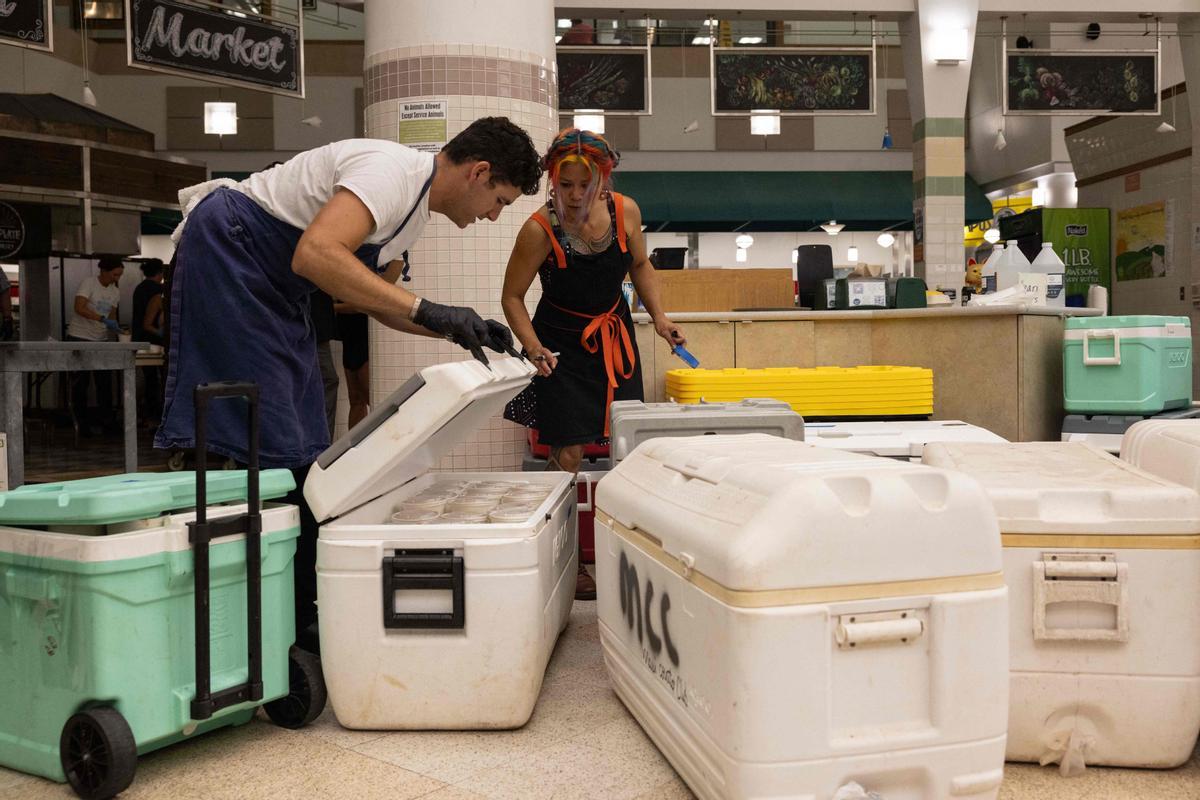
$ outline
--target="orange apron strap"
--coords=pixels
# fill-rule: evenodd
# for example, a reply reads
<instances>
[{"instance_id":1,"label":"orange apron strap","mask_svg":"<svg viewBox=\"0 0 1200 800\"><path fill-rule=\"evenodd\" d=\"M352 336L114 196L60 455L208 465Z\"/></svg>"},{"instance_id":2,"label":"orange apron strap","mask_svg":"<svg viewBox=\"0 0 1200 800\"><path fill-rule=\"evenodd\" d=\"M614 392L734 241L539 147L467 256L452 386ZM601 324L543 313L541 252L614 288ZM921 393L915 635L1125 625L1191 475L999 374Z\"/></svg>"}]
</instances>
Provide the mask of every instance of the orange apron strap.
<instances>
[{"instance_id":1,"label":"orange apron strap","mask_svg":"<svg viewBox=\"0 0 1200 800\"><path fill-rule=\"evenodd\" d=\"M624 253L628 252L624 222L624 209L623 196L613 191L612 196L615 208L615 223L617 239L621 252Z\"/></svg>"},{"instance_id":2,"label":"orange apron strap","mask_svg":"<svg viewBox=\"0 0 1200 800\"><path fill-rule=\"evenodd\" d=\"M556 258L557 266L561 269L567 266L565 253L562 248L556 236L550 223L539 215L535 213L530 217L544 229L551 242L552 249Z\"/></svg>"},{"instance_id":3,"label":"orange apron strap","mask_svg":"<svg viewBox=\"0 0 1200 800\"><path fill-rule=\"evenodd\" d=\"M604 362L607 380L607 387L604 414L604 436L610 436L610 408L613 401L614 391L618 384L618 376L626 381L632 377L637 362L634 347L627 330L621 319L615 312L617 305L607 312L593 317L582 333L581 344L587 352L594 354L599 352ZM589 316L567 311L578 316L587 318Z\"/></svg>"}]
</instances>

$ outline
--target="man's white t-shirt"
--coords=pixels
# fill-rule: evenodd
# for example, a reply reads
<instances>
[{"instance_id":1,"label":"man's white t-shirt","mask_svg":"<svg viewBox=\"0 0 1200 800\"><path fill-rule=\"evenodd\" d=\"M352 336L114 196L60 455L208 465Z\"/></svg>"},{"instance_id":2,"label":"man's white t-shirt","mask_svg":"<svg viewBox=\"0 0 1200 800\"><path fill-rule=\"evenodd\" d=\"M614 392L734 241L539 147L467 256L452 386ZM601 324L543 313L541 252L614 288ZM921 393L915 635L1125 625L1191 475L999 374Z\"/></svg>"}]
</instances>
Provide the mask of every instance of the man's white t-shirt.
<instances>
[{"instance_id":1,"label":"man's white t-shirt","mask_svg":"<svg viewBox=\"0 0 1200 800\"><path fill-rule=\"evenodd\" d=\"M101 285L97 277L89 276L79 283L75 296L86 298L89 307L104 318L118 305L120 298L120 290L115 282L106 287ZM76 313L72 312L67 331L68 335L90 341L106 341L110 338L108 330L102 322L85 318Z\"/></svg>"},{"instance_id":2,"label":"man's white t-shirt","mask_svg":"<svg viewBox=\"0 0 1200 800\"><path fill-rule=\"evenodd\" d=\"M309 150L272 169L253 174L237 187L273 216L301 230L305 230L339 187L353 191L371 213L376 226L364 243L381 244L390 239L412 209L433 169L434 154L417 151L398 143L374 139L348 139ZM377 265L381 269L415 244L429 218L429 199L427 191L404 228L380 253Z\"/></svg>"}]
</instances>

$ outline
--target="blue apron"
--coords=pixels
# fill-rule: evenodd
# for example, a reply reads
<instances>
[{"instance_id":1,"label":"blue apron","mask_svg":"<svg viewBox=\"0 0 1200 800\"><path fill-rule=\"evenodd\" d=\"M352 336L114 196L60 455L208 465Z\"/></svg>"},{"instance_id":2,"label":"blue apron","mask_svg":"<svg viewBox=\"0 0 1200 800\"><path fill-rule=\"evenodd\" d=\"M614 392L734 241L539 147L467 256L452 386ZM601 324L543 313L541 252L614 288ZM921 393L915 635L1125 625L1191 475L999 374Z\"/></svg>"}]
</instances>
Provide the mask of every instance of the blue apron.
<instances>
[{"instance_id":1,"label":"blue apron","mask_svg":"<svg viewBox=\"0 0 1200 800\"><path fill-rule=\"evenodd\" d=\"M162 420L153 444L160 449L194 447L194 386L211 381L253 381L260 386L260 464L265 468L298 468L312 463L329 444L321 376L317 362L315 334L309 316L309 295L317 287L291 270L293 255L303 231L274 217L246 195L223 187L202 200L189 216L177 252L172 279L169 367ZM212 405L208 423L208 450L244 463L248 460L245 408L241 403L223 402ZM354 255L377 273L387 268L376 263L384 244L363 244ZM410 212L388 241L401 233L416 211L434 179L431 172Z\"/></svg>"}]
</instances>

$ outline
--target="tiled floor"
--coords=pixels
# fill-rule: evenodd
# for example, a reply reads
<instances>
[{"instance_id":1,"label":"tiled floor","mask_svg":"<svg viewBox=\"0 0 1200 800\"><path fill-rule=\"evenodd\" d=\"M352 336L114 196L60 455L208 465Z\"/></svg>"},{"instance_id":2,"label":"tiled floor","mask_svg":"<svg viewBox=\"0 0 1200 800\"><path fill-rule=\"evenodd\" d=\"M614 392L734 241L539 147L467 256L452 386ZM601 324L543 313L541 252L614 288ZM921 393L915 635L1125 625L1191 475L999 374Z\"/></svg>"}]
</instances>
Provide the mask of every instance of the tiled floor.
<instances>
[{"instance_id":1,"label":"tiled floor","mask_svg":"<svg viewBox=\"0 0 1200 800\"><path fill-rule=\"evenodd\" d=\"M169 798L173 800L302 800L412 800L502 800L684 800L692 796L609 688L601 657L594 603L577 603L570 624L555 652L532 721L519 731L486 733L385 733L342 730L329 710L314 726L302 731L285 731L258 719L241 728L224 730L141 758L135 782L122 798ZM1200 799L1200 751L1185 767L1171 771L1089 769L1081 778L1061 778L1054 768L1009 764L1000 797L1005 800L1191 800ZM24 800L73 797L67 787L0 769L0 799Z\"/></svg>"}]
</instances>

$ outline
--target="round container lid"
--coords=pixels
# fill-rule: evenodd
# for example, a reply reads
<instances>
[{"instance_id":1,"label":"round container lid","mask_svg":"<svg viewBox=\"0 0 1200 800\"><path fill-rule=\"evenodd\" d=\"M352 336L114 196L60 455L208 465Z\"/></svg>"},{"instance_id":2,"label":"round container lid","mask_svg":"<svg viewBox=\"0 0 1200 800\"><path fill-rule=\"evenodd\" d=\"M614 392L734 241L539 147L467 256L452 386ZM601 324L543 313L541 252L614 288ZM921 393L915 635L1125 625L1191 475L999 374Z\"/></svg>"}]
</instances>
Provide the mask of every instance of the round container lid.
<instances>
[{"instance_id":1,"label":"round container lid","mask_svg":"<svg viewBox=\"0 0 1200 800\"><path fill-rule=\"evenodd\" d=\"M450 511L442 515L437 521L452 524L476 524L488 522L488 514L482 513L463 511Z\"/></svg>"},{"instance_id":2,"label":"round container lid","mask_svg":"<svg viewBox=\"0 0 1200 800\"><path fill-rule=\"evenodd\" d=\"M498 504L499 498L483 497L465 497L456 500L446 505L445 510L451 512L481 513L485 514Z\"/></svg>"},{"instance_id":3,"label":"round container lid","mask_svg":"<svg viewBox=\"0 0 1200 800\"><path fill-rule=\"evenodd\" d=\"M489 513L488 518L491 523L518 523L527 521L536 511L536 507L525 505L514 505L512 506L502 506Z\"/></svg>"},{"instance_id":4,"label":"round container lid","mask_svg":"<svg viewBox=\"0 0 1200 800\"><path fill-rule=\"evenodd\" d=\"M434 522L440 517L440 513L435 510L425 510L416 508L400 509L392 515L391 520L393 524L428 524Z\"/></svg>"}]
</instances>

